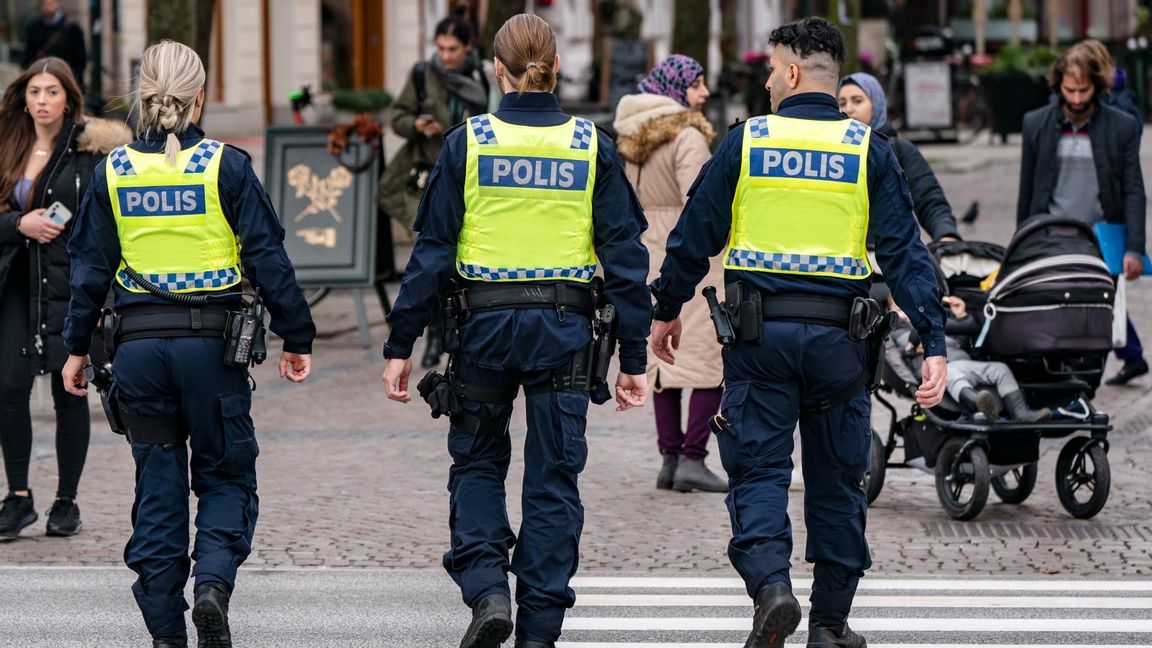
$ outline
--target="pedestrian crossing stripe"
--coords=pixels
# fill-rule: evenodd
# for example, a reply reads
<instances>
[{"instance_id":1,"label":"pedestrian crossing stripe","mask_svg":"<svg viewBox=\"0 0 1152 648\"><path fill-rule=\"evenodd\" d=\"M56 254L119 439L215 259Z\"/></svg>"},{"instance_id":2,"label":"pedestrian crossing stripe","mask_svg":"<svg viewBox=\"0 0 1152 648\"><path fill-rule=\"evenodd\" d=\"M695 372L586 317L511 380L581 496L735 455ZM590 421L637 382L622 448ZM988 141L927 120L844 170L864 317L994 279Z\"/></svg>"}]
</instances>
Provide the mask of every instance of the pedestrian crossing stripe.
<instances>
[{"instance_id":1,"label":"pedestrian crossing stripe","mask_svg":"<svg viewBox=\"0 0 1152 648\"><path fill-rule=\"evenodd\" d=\"M1152 633L1152 620L1071 618L1065 619L1037 618L861 618L849 617L849 625L856 632L968 632L991 633L1026 632L1065 633ZM564 622L564 631L738 631L749 632L752 627L752 619L749 615L742 617L575 617L567 616Z\"/></svg>"},{"instance_id":2,"label":"pedestrian crossing stripe","mask_svg":"<svg viewBox=\"0 0 1152 648\"><path fill-rule=\"evenodd\" d=\"M859 595L853 601L853 608L901 607L906 608L1023 608L1062 609L1152 609L1152 598L1118 597L1092 597L1080 596L1070 597L1008 596L881 596ZM619 594L584 594L579 596L577 603L579 607L749 607L752 600L746 595L712 595L678 594L639 595ZM802 601L802 606L807 607L806 602Z\"/></svg>"},{"instance_id":3,"label":"pedestrian crossing stripe","mask_svg":"<svg viewBox=\"0 0 1152 648\"><path fill-rule=\"evenodd\" d=\"M628 642L613 641L612 648L733 648L735 643L657 643L632 641ZM1028 643L1027 648L1132 648L1132 644L1116 643ZM1020 646L1020 643L952 643L930 643L924 648L995 648L999 646L1005 648ZM562 641L556 644L556 648L605 648L605 643L585 641ZM869 648L909 648L908 643L869 643ZM804 648L804 641L785 643L785 648Z\"/></svg>"},{"instance_id":4,"label":"pedestrian crossing stripe","mask_svg":"<svg viewBox=\"0 0 1152 648\"><path fill-rule=\"evenodd\" d=\"M880 638L896 643L868 643L873 648L991 648L1017 646L1032 648L1066 648L1069 644L1040 643L1063 639L1069 634L1126 643L1073 644L1081 648L1115 648L1152 643L1152 580L986 579L865 578L860 581L850 627L862 633L885 633ZM733 648L732 635L752 630L752 602L739 578L680 577L580 576L571 581L578 594L575 607L567 615L559 648ZM792 584L807 616L811 578L795 578ZM802 648L807 623L802 623L786 648ZM653 632L686 634L696 641L674 642L666 635L650 636ZM925 642L925 634L933 639L954 643ZM667 616L655 616L657 607L667 611ZM982 638L982 643L961 643ZM747 614L733 613L741 607ZM636 641L647 637L658 641Z\"/></svg>"},{"instance_id":5,"label":"pedestrian crossing stripe","mask_svg":"<svg viewBox=\"0 0 1152 648\"><path fill-rule=\"evenodd\" d=\"M1107 591L1114 592L1152 592L1152 580L1095 581L1087 580L1031 580L990 578L978 579L885 579L864 577L859 583L858 591L881 590L929 591L977 591L982 593L996 590L1058 592ZM605 577L579 576L572 579L571 584L574 588L651 589L731 589L746 590L743 581L737 578L679 577ZM792 583L794 589L811 589L812 578L793 578Z\"/></svg>"}]
</instances>

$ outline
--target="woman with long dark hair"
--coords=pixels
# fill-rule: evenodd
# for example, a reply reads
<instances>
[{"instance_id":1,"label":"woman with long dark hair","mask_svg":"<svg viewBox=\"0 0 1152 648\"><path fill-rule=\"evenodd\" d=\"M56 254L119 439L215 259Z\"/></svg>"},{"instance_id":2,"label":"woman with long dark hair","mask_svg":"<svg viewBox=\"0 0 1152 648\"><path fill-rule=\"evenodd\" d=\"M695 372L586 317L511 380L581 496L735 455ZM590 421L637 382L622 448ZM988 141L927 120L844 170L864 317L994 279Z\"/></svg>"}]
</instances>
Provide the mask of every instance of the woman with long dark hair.
<instances>
[{"instance_id":1,"label":"woman with long dark hair","mask_svg":"<svg viewBox=\"0 0 1152 648\"><path fill-rule=\"evenodd\" d=\"M90 424L87 400L66 393L59 374L68 356L61 337L69 296L68 282L70 266L66 245L72 222L45 216L46 209L58 202L71 213L76 213L96 161L117 145L130 140L128 128L109 121L83 118L83 96L67 63L55 57L36 61L7 88L0 106L0 252L0 422L0 447L3 453L9 491L0 508L0 540L12 540L38 519L28 481L32 439L30 397L34 376L50 374L56 421L56 452L59 475L56 499L48 513L47 535L72 536L81 529L80 511L75 501L89 443Z\"/></svg>"}]
</instances>

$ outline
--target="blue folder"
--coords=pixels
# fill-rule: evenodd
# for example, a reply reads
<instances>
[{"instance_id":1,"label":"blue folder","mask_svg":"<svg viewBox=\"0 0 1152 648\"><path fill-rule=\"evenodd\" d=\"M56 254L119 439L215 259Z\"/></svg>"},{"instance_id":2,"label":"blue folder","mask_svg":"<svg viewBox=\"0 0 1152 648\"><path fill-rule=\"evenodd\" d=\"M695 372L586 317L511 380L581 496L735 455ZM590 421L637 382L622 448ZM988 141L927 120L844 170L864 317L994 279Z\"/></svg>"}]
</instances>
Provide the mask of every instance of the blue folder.
<instances>
[{"instance_id":1,"label":"blue folder","mask_svg":"<svg viewBox=\"0 0 1152 648\"><path fill-rule=\"evenodd\" d=\"M1126 229L1124 225L1119 223L1100 222L1093 225L1099 243L1104 261L1113 275L1120 275L1123 271L1123 260L1125 253L1125 245ZM1152 275L1152 260L1146 252L1144 256L1143 275Z\"/></svg>"}]
</instances>

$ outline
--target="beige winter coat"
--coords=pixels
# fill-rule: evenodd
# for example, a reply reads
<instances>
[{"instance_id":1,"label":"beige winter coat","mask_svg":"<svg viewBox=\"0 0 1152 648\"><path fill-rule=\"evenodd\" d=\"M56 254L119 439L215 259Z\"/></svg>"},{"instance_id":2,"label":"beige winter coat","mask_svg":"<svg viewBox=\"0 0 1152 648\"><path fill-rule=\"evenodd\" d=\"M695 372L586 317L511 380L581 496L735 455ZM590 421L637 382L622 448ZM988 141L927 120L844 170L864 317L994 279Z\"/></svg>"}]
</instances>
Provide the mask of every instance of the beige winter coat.
<instances>
[{"instance_id":1,"label":"beige winter coat","mask_svg":"<svg viewBox=\"0 0 1152 648\"><path fill-rule=\"evenodd\" d=\"M618 134L617 148L626 163L627 177L636 191L648 221L648 228L642 237L650 257L649 281L657 276L665 258L665 245L678 220L687 198L687 193L702 167L710 157L709 143L713 136L713 129L701 113L688 110L672 99L660 95L637 94L624 96L618 105L614 127ZM669 388L714 388L721 385L723 373L721 355L705 301L698 295L683 307L681 317L684 329L674 367L659 361L649 348L648 380L658 390ZM714 286L723 294L723 269L718 257L713 259L710 270L699 287Z\"/></svg>"}]
</instances>

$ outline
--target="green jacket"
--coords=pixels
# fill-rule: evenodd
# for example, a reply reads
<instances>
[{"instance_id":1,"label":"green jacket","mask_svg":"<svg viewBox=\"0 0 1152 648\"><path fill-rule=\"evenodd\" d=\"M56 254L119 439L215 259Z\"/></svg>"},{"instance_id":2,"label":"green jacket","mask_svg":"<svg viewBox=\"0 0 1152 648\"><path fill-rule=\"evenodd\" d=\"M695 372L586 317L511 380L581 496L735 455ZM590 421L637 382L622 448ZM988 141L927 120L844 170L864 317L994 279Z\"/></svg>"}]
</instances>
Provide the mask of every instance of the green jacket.
<instances>
[{"instance_id":1,"label":"green jacket","mask_svg":"<svg viewBox=\"0 0 1152 648\"><path fill-rule=\"evenodd\" d=\"M443 135L427 137L417 131L414 124L420 114L429 114L447 130L456 124L451 123L448 93L439 80L430 63L423 63L426 98L420 105L411 73L400 95L391 106L391 125L394 132L407 141L390 161L380 180L377 198L380 208L393 219L411 228L423 190L422 185L418 187L414 175L430 172L438 158L443 144ZM465 118L472 116L466 112Z\"/></svg>"}]
</instances>

